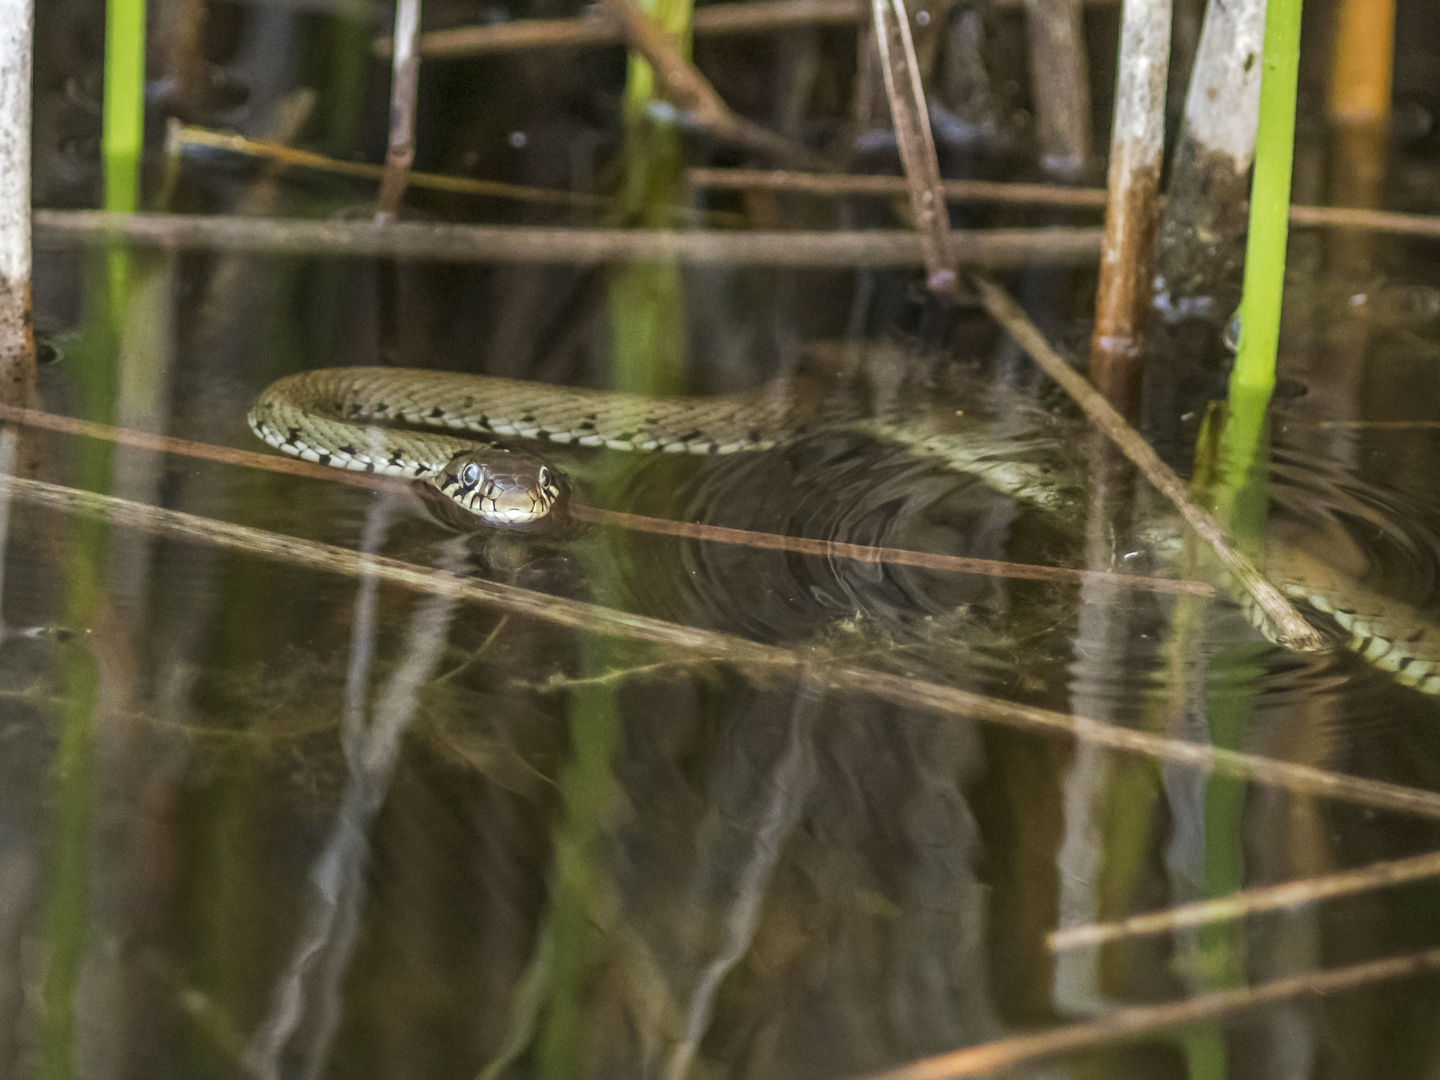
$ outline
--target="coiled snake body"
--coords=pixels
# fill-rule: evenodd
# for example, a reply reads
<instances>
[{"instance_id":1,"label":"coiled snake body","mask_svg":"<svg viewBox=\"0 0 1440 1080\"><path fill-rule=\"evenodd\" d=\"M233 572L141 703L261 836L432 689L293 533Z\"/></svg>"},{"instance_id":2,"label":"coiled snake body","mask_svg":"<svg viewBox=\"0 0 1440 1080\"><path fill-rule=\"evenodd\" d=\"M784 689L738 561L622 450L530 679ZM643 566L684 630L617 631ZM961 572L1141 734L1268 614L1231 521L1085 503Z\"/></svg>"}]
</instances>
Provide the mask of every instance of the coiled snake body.
<instances>
[{"instance_id":1,"label":"coiled snake body","mask_svg":"<svg viewBox=\"0 0 1440 1080\"><path fill-rule=\"evenodd\" d=\"M801 433L816 409L783 389L717 398L654 398L464 374L371 367L325 369L284 377L264 390L248 415L250 427L261 440L291 455L337 467L423 480L491 525L527 524L545 516L560 496L560 473L538 456L497 445L494 436L630 450L721 455L768 449ZM1302 552L1271 544L1270 573L1281 590L1331 616L1349 637L1348 647L1401 682L1428 694L1440 695L1440 630L1413 607L1349 581ZM1054 481L989 451L974 439L936 435L915 422L871 419L853 423L857 429L979 476L1008 494L1050 508L1057 500ZM1242 599L1242 605L1266 636L1269 630Z\"/></svg>"}]
</instances>

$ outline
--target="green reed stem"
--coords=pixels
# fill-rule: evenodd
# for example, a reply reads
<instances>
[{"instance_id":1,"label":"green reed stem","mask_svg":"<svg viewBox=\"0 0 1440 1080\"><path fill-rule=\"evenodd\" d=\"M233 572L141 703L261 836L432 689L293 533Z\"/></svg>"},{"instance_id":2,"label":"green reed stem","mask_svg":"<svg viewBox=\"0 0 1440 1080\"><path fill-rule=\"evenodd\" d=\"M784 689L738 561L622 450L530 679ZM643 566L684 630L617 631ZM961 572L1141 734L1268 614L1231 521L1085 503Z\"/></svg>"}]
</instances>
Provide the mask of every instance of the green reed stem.
<instances>
[{"instance_id":1,"label":"green reed stem","mask_svg":"<svg viewBox=\"0 0 1440 1080\"><path fill-rule=\"evenodd\" d=\"M612 386L618 390L656 395L678 393L682 388L686 362L684 296L680 270L674 263L627 264L611 275L609 297L612 351ZM624 225L663 229L673 219L673 207L684 200L683 152L679 133L671 126L654 120L651 109L660 99L656 93L654 70L646 60L632 52L628 62L625 101L625 176L621 202ZM689 51L692 0L641 0L640 6Z\"/></svg>"},{"instance_id":2,"label":"green reed stem","mask_svg":"<svg viewBox=\"0 0 1440 1080\"><path fill-rule=\"evenodd\" d=\"M1269 0L1266 13L1262 82L1242 300L1239 350L1230 383L1232 397L1244 390L1263 394L1266 400L1274 386L1288 238L1288 214L1292 174L1300 37L1301 0Z\"/></svg>"},{"instance_id":3,"label":"green reed stem","mask_svg":"<svg viewBox=\"0 0 1440 1080\"><path fill-rule=\"evenodd\" d=\"M548 962L547 1000L535 1050L535 1075L544 1080L573 1080L586 1072L586 989L597 947L599 913L607 906L604 896L612 887L603 848L604 834L622 800L612 761L622 733L616 687L593 682L576 688L570 706L571 760L558 780L565 813L555 832L552 898L542 942ZM591 639L583 646L581 670L587 675L603 674L618 665L615 644Z\"/></svg>"},{"instance_id":4,"label":"green reed stem","mask_svg":"<svg viewBox=\"0 0 1440 1080\"><path fill-rule=\"evenodd\" d=\"M1275 384L1288 240L1288 218L1293 162L1300 39L1301 0L1267 0L1262 80L1242 301L1240 307L1240 340L1229 386L1229 409L1224 431L1220 473L1213 497L1215 516L1247 547L1257 547L1267 514L1268 439L1266 425L1270 398Z\"/></svg>"},{"instance_id":5,"label":"green reed stem","mask_svg":"<svg viewBox=\"0 0 1440 1080\"><path fill-rule=\"evenodd\" d=\"M105 185L105 208L111 211L132 212L138 207L140 158L143 146L146 33L146 0L107 0L106 19L102 144Z\"/></svg>"}]
</instances>

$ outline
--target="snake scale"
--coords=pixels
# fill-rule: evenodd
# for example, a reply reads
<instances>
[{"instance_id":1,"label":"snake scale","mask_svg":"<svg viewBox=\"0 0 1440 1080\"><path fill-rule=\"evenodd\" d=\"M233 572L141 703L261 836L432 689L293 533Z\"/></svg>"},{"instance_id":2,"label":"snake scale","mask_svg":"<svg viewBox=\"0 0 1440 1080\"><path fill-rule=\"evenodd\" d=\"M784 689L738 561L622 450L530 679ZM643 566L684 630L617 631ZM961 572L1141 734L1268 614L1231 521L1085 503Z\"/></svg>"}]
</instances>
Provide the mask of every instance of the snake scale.
<instances>
[{"instance_id":1,"label":"snake scale","mask_svg":"<svg viewBox=\"0 0 1440 1080\"><path fill-rule=\"evenodd\" d=\"M259 439L289 454L335 467L423 480L491 525L527 524L545 516L561 494L561 474L540 457L500 445L496 437L635 451L720 455L769 449L800 434L816 410L782 389L713 398L655 398L466 374L372 367L323 369L284 377L265 389L247 416ZM1440 629L1409 605L1350 581L1306 554L1272 544L1270 573L1283 592L1330 616L1348 636L1348 647L1404 684L1440 696ZM1048 508L1057 502L1053 480L992 452L974 438L934 432L903 419L856 421L849 426L976 475L1003 492ZM1267 629L1242 600L1253 622Z\"/></svg>"}]
</instances>

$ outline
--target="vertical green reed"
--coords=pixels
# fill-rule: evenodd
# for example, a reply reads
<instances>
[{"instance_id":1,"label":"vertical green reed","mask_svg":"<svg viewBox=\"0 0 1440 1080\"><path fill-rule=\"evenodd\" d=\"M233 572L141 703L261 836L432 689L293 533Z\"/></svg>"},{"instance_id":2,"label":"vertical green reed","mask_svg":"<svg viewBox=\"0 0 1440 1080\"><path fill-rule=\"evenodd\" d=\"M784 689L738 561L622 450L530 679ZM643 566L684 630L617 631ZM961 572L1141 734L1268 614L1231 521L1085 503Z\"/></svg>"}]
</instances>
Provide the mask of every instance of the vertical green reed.
<instances>
[{"instance_id":1,"label":"vertical green reed","mask_svg":"<svg viewBox=\"0 0 1440 1080\"><path fill-rule=\"evenodd\" d=\"M679 269L672 263L631 263L617 270L611 277L609 299L612 351L612 387L624 391L655 394L677 393L681 388L685 363L684 299ZM624 178L621 203L625 224L633 227L664 228L672 209L683 197L683 150L679 133L672 126L655 120L652 109L658 102L654 73L648 61L632 53L628 61L625 106ZM641 7L689 49L690 0L642 0Z\"/></svg>"},{"instance_id":2,"label":"vertical green reed","mask_svg":"<svg viewBox=\"0 0 1440 1080\"><path fill-rule=\"evenodd\" d=\"M1293 160L1300 38L1301 0L1269 0L1266 11L1262 82L1240 320L1241 331L1236 361L1230 380L1230 417L1226 438L1243 465L1261 436L1265 409L1274 386L1285 273L1289 207Z\"/></svg>"},{"instance_id":3,"label":"vertical green reed","mask_svg":"<svg viewBox=\"0 0 1440 1080\"><path fill-rule=\"evenodd\" d=\"M41 1048L43 1076L48 1080L67 1080L75 1074L75 995L88 937L90 840L93 815L93 719L99 696L98 674L93 658L82 645L69 646L62 666L65 700L54 769L55 809L45 914L47 961L42 990Z\"/></svg>"},{"instance_id":4,"label":"vertical green reed","mask_svg":"<svg viewBox=\"0 0 1440 1080\"><path fill-rule=\"evenodd\" d=\"M1164 691L1146 703L1146 728L1166 731L1177 703L1203 702L1210 744L1226 749L1244 750L1254 713L1254 689L1262 672L1256 656L1266 647L1250 644L1224 649L1203 661L1210 599L1189 595L1177 597L1167 626L1164 652L1167 670ZM1198 498L1209 500L1217 516L1244 537L1258 537L1265 522L1265 488L1262 481L1268 461L1263 440L1256 445L1257 455L1240 468L1222 456L1228 435L1225 406L1216 402L1205 417L1197 444L1193 486ZM1174 897L1175 901L1224 897L1243 887L1245 879L1244 842L1246 784L1233 778L1213 774L1207 778L1198 821L1184 830L1203 837L1198 864L1190 869L1199 893ZM1239 924L1222 922L1178 936L1173 964L1194 994L1231 989L1246 984L1246 943ZM1221 1080L1230 1074L1223 1025L1208 1022L1188 1026L1176 1036L1192 1080ZM1182 577L1204 577L1212 556L1194 534L1188 536L1177 572Z\"/></svg>"},{"instance_id":5,"label":"vertical green reed","mask_svg":"<svg viewBox=\"0 0 1440 1080\"><path fill-rule=\"evenodd\" d=\"M102 691L96 660L83 644L69 647L61 666L65 697L55 764L54 836L50 859L45 918L47 961L42 987L41 1068L46 1080L67 1080L75 1074L75 995L88 942L94 795L94 725ZM146 31L146 0L111 0L107 3L102 140L105 210L132 213L139 206L141 157L143 152ZM70 354L85 417L107 421L113 417L116 392L116 357L132 282L131 254L126 248L112 245L87 275L85 329L80 345ZM110 532L99 520L72 519L67 571L67 623L74 629L92 628L103 605ZM86 439L77 454L75 483L90 490L109 491L114 457L108 444Z\"/></svg>"},{"instance_id":6,"label":"vertical green reed","mask_svg":"<svg viewBox=\"0 0 1440 1080\"><path fill-rule=\"evenodd\" d=\"M140 158L143 144L146 34L146 0L107 0L106 19L102 145L105 186L104 201L106 210L121 212L134 211L138 204Z\"/></svg>"}]
</instances>

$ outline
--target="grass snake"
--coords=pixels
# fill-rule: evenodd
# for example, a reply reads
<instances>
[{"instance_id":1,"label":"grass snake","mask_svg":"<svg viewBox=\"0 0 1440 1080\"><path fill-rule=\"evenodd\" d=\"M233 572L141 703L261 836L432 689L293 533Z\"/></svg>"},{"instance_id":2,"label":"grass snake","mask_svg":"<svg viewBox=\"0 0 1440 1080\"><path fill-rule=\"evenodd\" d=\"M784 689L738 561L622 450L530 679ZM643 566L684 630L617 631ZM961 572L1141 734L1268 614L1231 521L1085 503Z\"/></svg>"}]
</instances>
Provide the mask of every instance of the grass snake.
<instances>
[{"instance_id":1,"label":"grass snake","mask_svg":"<svg viewBox=\"0 0 1440 1080\"><path fill-rule=\"evenodd\" d=\"M533 440L619 450L720 455L765 450L796 437L820 412L815 403L783 387L715 398L657 398L459 373L368 367L323 369L283 377L265 389L247 416L253 432L266 443L291 455L331 466L422 480L490 525L523 525L543 518L562 494L562 474L541 457L501 445L495 438ZM1440 630L1412 606L1364 587L1303 552L1274 542L1268 550L1270 576L1284 592L1330 616L1348 636L1348 647L1404 684L1440 696ZM1052 509L1059 499L1055 478L997 452L982 439L929 428L914 417L850 419L848 426L979 477L1009 495ZM1262 618L1240 597L1252 622L1270 637Z\"/></svg>"}]
</instances>

